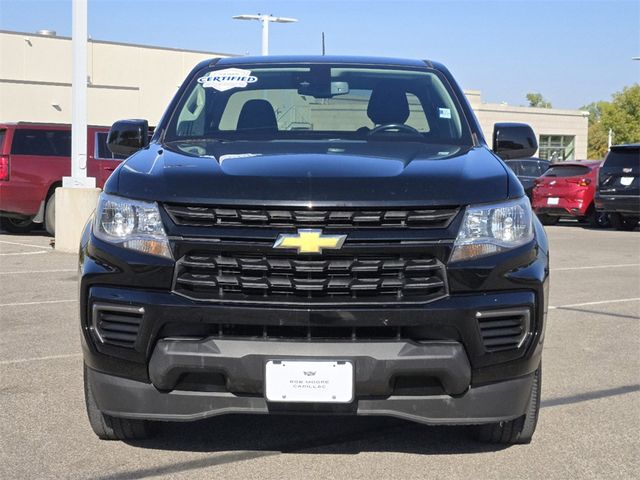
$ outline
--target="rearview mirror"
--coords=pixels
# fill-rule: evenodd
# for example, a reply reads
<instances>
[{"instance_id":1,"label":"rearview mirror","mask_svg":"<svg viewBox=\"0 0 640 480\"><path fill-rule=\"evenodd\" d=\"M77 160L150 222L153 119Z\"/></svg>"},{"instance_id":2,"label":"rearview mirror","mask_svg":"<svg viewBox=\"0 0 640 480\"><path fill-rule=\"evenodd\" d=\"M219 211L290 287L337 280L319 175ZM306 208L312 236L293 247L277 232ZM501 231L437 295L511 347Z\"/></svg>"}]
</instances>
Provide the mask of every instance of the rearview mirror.
<instances>
[{"instance_id":1,"label":"rearview mirror","mask_svg":"<svg viewBox=\"0 0 640 480\"><path fill-rule=\"evenodd\" d=\"M537 151L538 146L535 134L529 125L521 123L497 123L494 125L493 138L493 151L504 160L516 158L527 158L532 156Z\"/></svg>"},{"instance_id":2,"label":"rearview mirror","mask_svg":"<svg viewBox=\"0 0 640 480\"><path fill-rule=\"evenodd\" d=\"M332 81L326 83L316 82L318 83L300 82L298 89L298 94L302 95L311 96L315 98L331 98L338 95L344 95L349 93L349 83L342 81Z\"/></svg>"},{"instance_id":3,"label":"rearview mirror","mask_svg":"<svg viewBox=\"0 0 640 480\"><path fill-rule=\"evenodd\" d=\"M149 144L149 129L147 120L135 119L130 120L121 120L114 123L109 132L107 139L107 148L114 154L128 156L145 147Z\"/></svg>"}]
</instances>

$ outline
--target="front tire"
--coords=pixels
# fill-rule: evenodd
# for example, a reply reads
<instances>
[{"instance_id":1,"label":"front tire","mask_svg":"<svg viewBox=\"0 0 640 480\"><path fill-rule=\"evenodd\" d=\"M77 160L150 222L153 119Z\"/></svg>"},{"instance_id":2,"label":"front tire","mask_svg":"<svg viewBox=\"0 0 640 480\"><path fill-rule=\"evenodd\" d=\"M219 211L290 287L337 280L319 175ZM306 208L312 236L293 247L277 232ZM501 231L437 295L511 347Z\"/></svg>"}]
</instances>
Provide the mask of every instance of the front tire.
<instances>
[{"instance_id":1,"label":"front tire","mask_svg":"<svg viewBox=\"0 0 640 480\"><path fill-rule=\"evenodd\" d=\"M0 217L0 229L10 233L16 233L18 234L27 233L33 230L38 225L33 222L31 218L21 219L9 217Z\"/></svg>"},{"instance_id":2,"label":"front tire","mask_svg":"<svg viewBox=\"0 0 640 480\"><path fill-rule=\"evenodd\" d=\"M607 228L610 224L609 214L602 212L598 212L593 206L589 211L588 215L587 215L586 219L590 227L595 228Z\"/></svg>"},{"instance_id":3,"label":"front tire","mask_svg":"<svg viewBox=\"0 0 640 480\"><path fill-rule=\"evenodd\" d=\"M84 389L86 409L90 424L94 432L100 439L107 440L131 440L147 438L152 435L151 423L147 421L114 417L105 414L100 411L96 402L95 397L90 384L87 367L84 364Z\"/></svg>"},{"instance_id":4,"label":"front tire","mask_svg":"<svg viewBox=\"0 0 640 480\"><path fill-rule=\"evenodd\" d=\"M542 366L540 365L534 375L530 396L525 415L510 421L502 422L491 424L477 426L477 436L480 441L489 443L512 444L526 444L530 443L536 428L539 413L541 392Z\"/></svg>"},{"instance_id":5,"label":"front tire","mask_svg":"<svg viewBox=\"0 0 640 480\"><path fill-rule=\"evenodd\" d=\"M45 207L45 216L44 221L45 229L50 236L55 236L55 190L50 196L47 201Z\"/></svg>"}]
</instances>

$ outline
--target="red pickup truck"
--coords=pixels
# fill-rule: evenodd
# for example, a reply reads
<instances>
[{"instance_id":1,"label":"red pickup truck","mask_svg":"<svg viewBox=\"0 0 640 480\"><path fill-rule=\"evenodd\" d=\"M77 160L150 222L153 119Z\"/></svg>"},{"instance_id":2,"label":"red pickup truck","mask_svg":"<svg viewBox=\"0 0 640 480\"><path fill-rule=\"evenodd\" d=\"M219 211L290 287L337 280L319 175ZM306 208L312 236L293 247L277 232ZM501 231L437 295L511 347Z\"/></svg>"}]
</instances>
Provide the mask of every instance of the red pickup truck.
<instances>
[{"instance_id":1,"label":"red pickup truck","mask_svg":"<svg viewBox=\"0 0 640 480\"><path fill-rule=\"evenodd\" d=\"M43 223L48 233L53 235L55 226L55 188L62 185L62 177L71 175L71 126L63 124L52 124L20 122L16 123L0 123L0 228L13 233L27 232ZM101 188L111 173L125 157L114 155L106 148L106 138L110 127L90 126L88 130L87 175L96 178L96 185Z\"/></svg>"}]
</instances>

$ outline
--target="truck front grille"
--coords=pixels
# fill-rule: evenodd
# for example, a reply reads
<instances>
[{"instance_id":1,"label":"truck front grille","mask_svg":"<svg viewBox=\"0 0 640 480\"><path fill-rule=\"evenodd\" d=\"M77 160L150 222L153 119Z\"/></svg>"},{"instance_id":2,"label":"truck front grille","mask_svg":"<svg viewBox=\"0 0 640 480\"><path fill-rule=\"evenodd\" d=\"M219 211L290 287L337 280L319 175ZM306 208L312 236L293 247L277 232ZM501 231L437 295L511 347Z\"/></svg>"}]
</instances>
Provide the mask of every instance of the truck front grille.
<instances>
[{"instance_id":1,"label":"truck front grille","mask_svg":"<svg viewBox=\"0 0 640 480\"><path fill-rule=\"evenodd\" d=\"M397 255L377 256L365 255L353 256L323 255L311 259L282 255L264 255L244 253L233 254L221 253L192 252L178 260L174 282L174 292L196 300L237 301L268 303L383 303L418 302L432 301L447 295L446 275L443 264L435 258L428 256L401 256Z\"/></svg>"},{"instance_id":2,"label":"truck front grille","mask_svg":"<svg viewBox=\"0 0 640 480\"><path fill-rule=\"evenodd\" d=\"M395 209L343 209L265 208L246 208L199 206L192 206L165 204L164 207L174 223L181 226L220 227L263 227L286 228L307 228L314 227L347 229L364 228L447 228L459 210L459 207L436 207L416 209L399 208Z\"/></svg>"}]
</instances>

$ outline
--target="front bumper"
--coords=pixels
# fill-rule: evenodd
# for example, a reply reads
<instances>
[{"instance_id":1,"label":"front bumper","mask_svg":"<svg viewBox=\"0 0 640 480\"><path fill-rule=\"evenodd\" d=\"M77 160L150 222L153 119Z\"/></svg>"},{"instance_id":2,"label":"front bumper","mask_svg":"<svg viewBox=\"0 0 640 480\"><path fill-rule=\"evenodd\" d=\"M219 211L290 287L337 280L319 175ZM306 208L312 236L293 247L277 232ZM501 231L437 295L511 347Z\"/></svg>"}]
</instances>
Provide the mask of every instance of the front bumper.
<instances>
[{"instance_id":1,"label":"front bumper","mask_svg":"<svg viewBox=\"0 0 640 480\"><path fill-rule=\"evenodd\" d=\"M533 205L534 212L539 215L542 214L551 216L566 217L582 217L586 215L592 203L582 203L565 201L561 197L559 205L549 206L541 202Z\"/></svg>"},{"instance_id":2,"label":"front bumper","mask_svg":"<svg viewBox=\"0 0 640 480\"><path fill-rule=\"evenodd\" d=\"M314 405L312 409L306 409L296 404L289 404L286 410L278 408L261 397L237 395L229 392L199 392L174 390L168 393L159 392L154 385L109 375L88 368L87 377L101 411L112 416L139 419L171 421L191 421L228 413L253 414L285 413L346 414L388 416L429 424L480 424L511 420L524 414L531 390L533 374L507 381L470 388L462 395L453 397L446 394L419 397L401 396L358 398L351 404L341 405Z\"/></svg>"}]
</instances>

